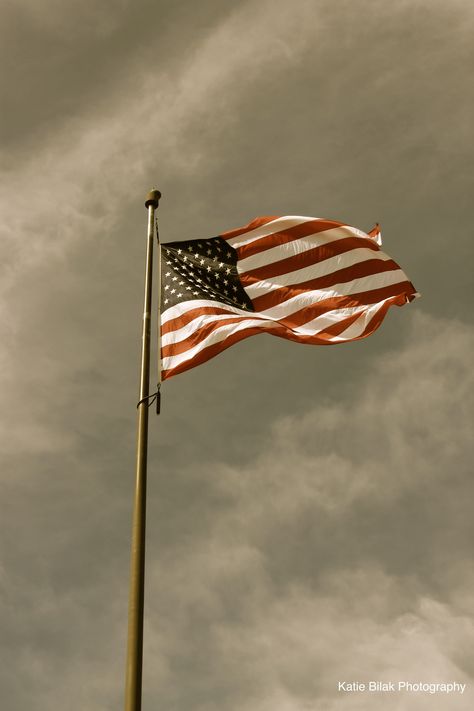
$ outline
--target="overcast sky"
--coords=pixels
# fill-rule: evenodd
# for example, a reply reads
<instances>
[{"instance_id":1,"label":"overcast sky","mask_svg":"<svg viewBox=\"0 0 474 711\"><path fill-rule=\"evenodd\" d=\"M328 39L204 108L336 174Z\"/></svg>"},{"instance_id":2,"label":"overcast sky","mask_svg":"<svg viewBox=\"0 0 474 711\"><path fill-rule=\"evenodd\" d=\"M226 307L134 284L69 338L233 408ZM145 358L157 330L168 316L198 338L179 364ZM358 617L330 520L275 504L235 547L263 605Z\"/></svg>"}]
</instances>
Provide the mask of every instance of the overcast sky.
<instances>
[{"instance_id":1,"label":"overcast sky","mask_svg":"<svg viewBox=\"0 0 474 711\"><path fill-rule=\"evenodd\" d=\"M212 236L245 224L258 215L310 215L343 221L365 230L381 222L385 249L401 266L423 296L405 308L393 308L380 329L367 340L333 347L305 346L264 335L241 342L214 359L164 383L161 417L150 419L144 691L143 711L276 711L469 710L474 704L472 409L472 166L474 7L468 0L257 0L242 1L19 0L2 4L0 27L2 90L0 344L2 400L0 492L0 682L2 711L114 711L123 705L130 540L146 222L143 198L153 185L163 192L159 215L162 241ZM464 695L349 694L337 690L339 680L467 683Z\"/></svg>"}]
</instances>

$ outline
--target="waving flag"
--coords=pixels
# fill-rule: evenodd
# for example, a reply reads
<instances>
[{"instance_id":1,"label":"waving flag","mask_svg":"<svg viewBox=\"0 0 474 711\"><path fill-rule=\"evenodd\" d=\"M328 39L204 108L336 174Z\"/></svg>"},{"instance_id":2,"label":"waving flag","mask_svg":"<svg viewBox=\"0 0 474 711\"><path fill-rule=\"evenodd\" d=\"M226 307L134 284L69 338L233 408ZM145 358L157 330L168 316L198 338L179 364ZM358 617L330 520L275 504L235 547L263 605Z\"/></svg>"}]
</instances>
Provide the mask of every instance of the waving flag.
<instances>
[{"instance_id":1,"label":"waving flag","mask_svg":"<svg viewBox=\"0 0 474 711\"><path fill-rule=\"evenodd\" d=\"M329 345L365 338L377 329L391 304L401 306L419 295L399 266L380 249L381 237L378 224L369 234L339 222L310 217L285 216L281 217L259 217L246 226L210 239L198 239L162 244L161 351L163 380L206 361L238 341L258 333L267 333L307 344Z\"/></svg>"}]
</instances>

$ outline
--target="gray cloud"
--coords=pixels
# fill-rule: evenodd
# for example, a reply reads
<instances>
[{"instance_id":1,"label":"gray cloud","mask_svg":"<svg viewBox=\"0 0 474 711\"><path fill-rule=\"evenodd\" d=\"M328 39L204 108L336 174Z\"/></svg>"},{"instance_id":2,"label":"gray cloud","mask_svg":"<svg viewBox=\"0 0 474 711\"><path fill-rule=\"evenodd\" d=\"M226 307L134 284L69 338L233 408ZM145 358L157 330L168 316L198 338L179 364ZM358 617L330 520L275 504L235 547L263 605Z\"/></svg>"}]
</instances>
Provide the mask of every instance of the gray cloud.
<instances>
[{"instance_id":1,"label":"gray cloud","mask_svg":"<svg viewBox=\"0 0 474 711\"><path fill-rule=\"evenodd\" d=\"M111 709L122 703L130 517L143 260L144 193L155 182L164 194L158 217L164 241L213 234L245 223L257 214L311 214L345 220L364 229L382 221L385 246L422 291L422 300L390 314L380 331L368 340L335 349L304 348L275 338L248 339L210 362L164 384L162 417L151 421L145 708L220 710L370 709L370 704L396 708L397 697L342 697L334 691L337 676L395 677L402 674L467 680L473 675L466 647L472 646L471 399L470 261L472 92L467 68L472 60L472 5L465 2L332 2L150 3L25 3L2 9L2 59L7 107L2 164L2 279L0 377L4 406L2 418L0 616L2 624L2 702L6 710ZM446 698L423 696L409 698L414 708L445 709ZM472 707L471 695L448 700L450 709Z\"/></svg>"}]
</instances>

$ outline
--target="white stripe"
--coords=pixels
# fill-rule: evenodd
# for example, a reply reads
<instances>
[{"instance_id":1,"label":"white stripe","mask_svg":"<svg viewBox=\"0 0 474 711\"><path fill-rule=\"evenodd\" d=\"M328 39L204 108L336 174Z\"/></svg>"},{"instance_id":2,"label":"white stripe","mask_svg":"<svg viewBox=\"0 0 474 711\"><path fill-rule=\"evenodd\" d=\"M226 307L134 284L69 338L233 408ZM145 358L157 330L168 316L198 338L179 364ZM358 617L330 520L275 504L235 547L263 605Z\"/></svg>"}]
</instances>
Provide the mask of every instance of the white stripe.
<instances>
[{"instance_id":1,"label":"white stripe","mask_svg":"<svg viewBox=\"0 0 474 711\"><path fill-rule=\"evenodd\" d=\"M323 331L337 323L358 313L361 313L368 308L366 305L360 305L353 307L345 307L338 309L334 309L323 314L319 315L315 318L299 326L291 328L291 331L305 336L314 335Z\"/></svg>"},{"instance_id":2,"label":"white stripe","mask_svg":"<svg viewBox=\"0 0 474 711\"><path fill-rule=\"evenodd\" d=\"M387 301L391 301L394 297L389 297L389 298L370 306L363 312L359 318L339 335L334 337L333 341L343 341L352 340L362 334L371 320Z\"/></svg>"},{"instance_id":3,"label":"white stripe","mask_svg":"<svg viewBox=\"0 0 474 711\"><path fill-rule=\"evenodd\" d=\"M190 337L193 333L211 322L217 322L231 318L237 321L244 316L246 317L250 315L254 318L260 318L259 314L244 312L242 311L238 314L229 313L225 314L201 314L180 328L169 332L162 336L162 344L163 346L180 342L185 340Z\"/></svg>"},{"instance_id":4,"label":"white stripe","mask_svg":"<svg viewBox=\"0 0 474 711\"><path fill-rule=\"evenodd\" d=\"M190 300L178 303L164 311L161 316L161 323L162 325L184 314L193 309L209 307L214 308L224 308L232 313L247 316L249 312L248 310L241 309L216 300L192 299Z\"/></svg>"},{"instance_id":5,"label":"white stripe","mask_svg":"<svg viewBox=\"0 0 474 711\"><path fill-rule=\"evenodd\" d=\"M290 242L279 245L238 261L238 270L241 275L256 268L294 256L331 242L336 242L343 238L354 237L369 239L371 243L374 243L374 239L359 230L349 226L340 226L302 237Z\"/></svg>"},{"instance_id":6,"label":"white stripe","mask_svg":"<svg viewBox=\"0 0 474 711\"><path fill-rule=\"evenodd\" d=\"M334 336L334 341L341 342L356 338L365 330L366 323L365 320L365 315L363 312L355 322L354 322L338 336ZM370 312L371 316L373 315L371 309L367 309L368 312ZM378 304L374 305L378 307Z\"/></svg>"},{"instance_id":7,"label":"white stripe","mask_svg":"<svg viewBox=\"0 0 474 711\"><path fill-rule=\"evenodd\" d=\"M227 243L236 248L246 245L258 239L303 223L309 221L320 220L323 218L318 218L302 216L283 216L271 221L252 230L245 232L238 236L230 238L224 238Z\"/></svg>"},{"instance_id":8,"label":"white stripe","mask_svg":"<svg viewBox=\"0 0 474 711\"><path fill-rule=\"evenodd\" d=\"M289 286L304 282L310 279L316 279L330 274L340 269L353 266L359 263L363 263L370 259L378 259L382 261L388 261L392 258L382 252L375 252L366 248L359 248L330 258L325 260L288 273L269 278L269 280L263 280L251 285L244 287L247 294L252 299L282 287Z\"/></svg>"}]
</instances>

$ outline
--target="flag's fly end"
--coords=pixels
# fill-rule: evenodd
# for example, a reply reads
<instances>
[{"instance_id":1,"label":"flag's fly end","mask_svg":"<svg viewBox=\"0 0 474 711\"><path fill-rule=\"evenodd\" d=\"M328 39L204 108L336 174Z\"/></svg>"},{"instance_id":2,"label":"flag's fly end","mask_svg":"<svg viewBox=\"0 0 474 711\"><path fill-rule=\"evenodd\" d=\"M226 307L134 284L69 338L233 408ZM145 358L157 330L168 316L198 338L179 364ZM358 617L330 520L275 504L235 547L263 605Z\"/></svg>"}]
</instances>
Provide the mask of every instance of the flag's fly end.
<instances>
[{"instance_id":1,"label":"flag's fly end","mask_svg":"<svg viewBox=\"0 0 474 711\"><path fill-rule=\"evenodd\" d=\"M382 237L380 224L377 222L372 230L370 230L367 234L375 240L377 244L382 245Z\"/></svg>"}]
</instances>

